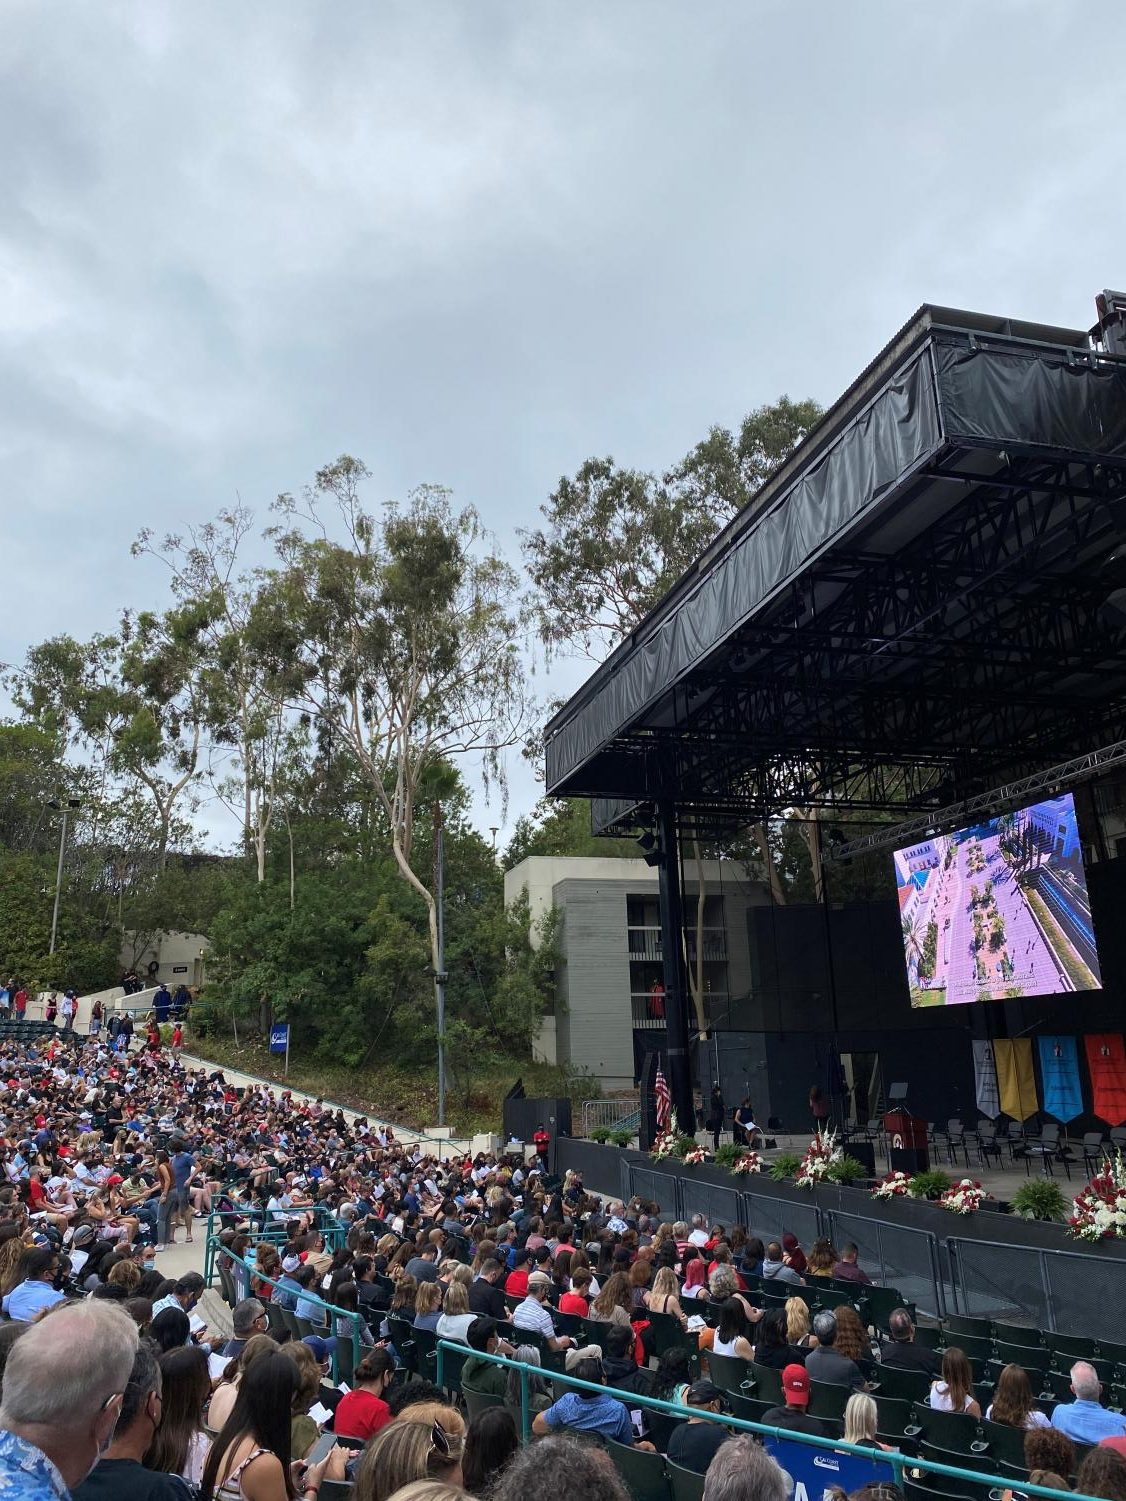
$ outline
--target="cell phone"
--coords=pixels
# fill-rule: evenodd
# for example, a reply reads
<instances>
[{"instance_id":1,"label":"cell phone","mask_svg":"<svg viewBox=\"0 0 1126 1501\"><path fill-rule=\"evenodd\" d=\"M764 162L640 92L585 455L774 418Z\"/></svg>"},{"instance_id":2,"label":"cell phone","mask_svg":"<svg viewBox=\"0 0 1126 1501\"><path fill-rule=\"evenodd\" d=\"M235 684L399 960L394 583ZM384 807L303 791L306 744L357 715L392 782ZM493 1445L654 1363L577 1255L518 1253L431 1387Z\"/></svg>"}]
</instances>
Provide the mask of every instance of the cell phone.
<instances>
[{"instance_id":1,"label":"cell phone","mask_svg":"<svg viewBox=\"0 0 1126 1501\"><path fill-rule=\"evenodd\" d=\"M320 1435L311 1450L307 1455L304 1462L307 1467L318 1464L325 1459L335 1446L337 1441L335 1435L331 1433L325 1433Z\"/></svg>"}]
</instances>

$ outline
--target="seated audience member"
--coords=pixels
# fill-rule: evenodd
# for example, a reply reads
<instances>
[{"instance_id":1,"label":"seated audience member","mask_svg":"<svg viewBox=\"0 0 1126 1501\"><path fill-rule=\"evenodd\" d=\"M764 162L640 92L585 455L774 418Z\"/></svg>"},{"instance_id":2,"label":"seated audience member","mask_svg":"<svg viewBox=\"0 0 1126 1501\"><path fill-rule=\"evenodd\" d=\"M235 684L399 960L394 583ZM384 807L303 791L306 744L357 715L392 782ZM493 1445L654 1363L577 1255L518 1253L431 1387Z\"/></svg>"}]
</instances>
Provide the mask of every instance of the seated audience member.
<instances>
[{"instance_id":1,"label":"seated audience member","mask_svg":"<svg viewBox=\"0 0 1126 1501\"><path fill-rule=\"evenodd\" d=\"M61 1259L59 1253L50 1247L33 1246L24 1250L16 1267L16 1282L11 1291L2 1300L3 1313L15 1321L31 1322L43 1310L63 1301L66 1295L56 1284L59 1277Z\"/></svg>"},{"instance_id":2,"label":"seated audience member","mask_svg":"<svg viewBox=\"0 0 1126 1501\"><path fill-rule=\"evenodd\" d=\"M535 1413L545 1411L554 1401L554 1390L546 1377L528 1373L527 1383L529 1410ZM507 1378L504 1394L506 1405L517 1409L521 1404L521 1372L515 1369L506 1369ZM538 1348L526 1345L518 1345L512 1358L524 1365L539 1366L543 1363Z\"/></svg>"},{"instance_id":3,"label":"seated audience member","mask_svg":"<svg viewBox=\"0 0 1126 1501\"><path fill-rule=\"evenodd\" d=\"M489 1501L524 1501L544 1493L546 1476L550 1476L550 1493L564 1501L630 1501L629 1493L605 1451L573 1437L560 1434L545 1438L520 1450L503 1472L493 1490ZM784 1501L784 1498L769 1497L764 1501Z\"/></svg>"},{"instance_id":4,"label":"seated audience member","mask_svg":"<svg viewBox=\"0 0 1126 1501\"><path fill-rule=\"evenodd\" d=\"M787 1326L787 1310L780 1308L772 1308L767 1310L757 1327L757 1335L754 1348L754 1359L757 1364L780 1370L791 1364L804 1364L808 1351L789 1342ZM804 1308L805 1304L800 1298L795 1300Z\"/></svg>"},{"instance_id":5,"label":"seated audience member","mask_svg":"<svg viewBox=\"0 0 1126 1501\"><path fill-rule=\"evenodd\" d=\"M873 1354L867 1330L856 1311L850 1304L843 1304L833 1311L838 1326L834 1349L838 1355L855 1362L866 1382L874 1380L878 1370Z\"/></svg>"},{"instance_id":6,"label":"seated audience member","mask_svg":"<svg viewBox=\"0 0 1126 1501\"><path fill-rule=\"evenodd\" d=\"M711 1353L720 1356L740 1358L748 1361L754 1359L754 1351L751 1343L752 1327L748 1319L743 1301L737 1297L731 1297L722 1304L719 1321L716 1327Z\"/></svg>"},{"instance_id":7,"label":"seated audience member","mask_svg":"<svg viewBox=\"0 0 1126 1501\"><path fill-rule=\"evenodd\" d=\"M834 1349L837 1336L837 1318L831 1311L821 1311L813 1320L813 1332L817 1342L817 1347L806 1353L805 1366L811 1380L837 1385L860 1387L863 1383L863 1375L858 1365Z\"/></svg>"},{"instance_id":8,"label":"seated audience member","mask_svg":"<svg viewBox=\"0 0 1126 1501\"><path fill-rule=\"evenodd\" d=\"M1101 1384L1096 1370L1087 1361L1077 1361L1070 1369L1070 1383L1075 1399L1071 1404L1058 1403L1051 1416L1051 1425L1076 1442L1087 1444L1097 1444L1105 1438L1126 1436L1126 1417L1109 1411L1101 1405Z\"/></svg>"},{"instance_id":9,"label":"seated audience member","mask_svg":"<svg viewBox=\"0 0 1126 1501\"><path fill-rule=\"evenodd\" d=\"M1038 1428L1026 1430L1024 1438L1024 1460L1031 1477L1034 1473L1051 1473L1067 1477L1075 1475L1077 1464L1076 1450L1072 1442L1065 1434L1054 1428L1050 1427L1046 1429ZM1061 1488L1068 1489L1066 1482ZM1047 1485L1051 1482L1040 1482Z\"/></svg>"},{"instance_id":10,"label":"seated audience member","mask_svg":"<svg viewBox=\"0 0 1126 1501\"><path fill-rule=\"evenodd\" d=\"M544 1435L563 1429L596 1434L628 1446L634 1445L634 1434L629 1412L622 1402L608 1393L577 1389L567 1391L553 1404L534 1418L532 1428L535 1435ZM578 1379L601 1386L603 1382L601 1362L595 1359L584 1359L577 1362L571 1373ZM652 1448L648 1443L637 1446Z\"/></svg>"},{"instance_id":11,"label":"seated audience member","mask_svg":"<svg viewBox=\"0 0 1126 1501\"><path fill-rule=\"evenodd\" d=\"M513 1313L512 1324L517 1329L523 1329L540 1334L548 1343L549 1348L554 1351L571 1349L574 1342L569 1336L556 1336L551 1315L546 1306L548 1294L552 1285L551 1278L547 1274L537 1271L529 1276L527 1295Z\"/></svg>"},{"instance_id":12,"label":"seated audience member","mask_svg":"<svg viewBox=\"0 0 1126 1501\"><path fill-rule=\"evenodd\" d=\"M203 1429L203 1410L212 1390L207 1354L197 1346L187 1346L164 1354L160 1360L161 1382L161 1423L143 1459L146 1468L186 1479L195 1489L199 1484L210 1443Z\"/></svg>"},{"instance_id":13,"label":"seated audience member","mask_svg":"<svg viewBox=\"0 0 1126 1501\"><path fill-rule=\"evenodd\" d=\"M941 1377L931 1385L928 1400L930 1406L936 1410L968 1413L980 1418L980 1407L973 1395L973 1373L969 1362L963 1351L956 1347L948 1347L942 1356Z\"/></svg>"},{"instance_id":14,"label":"seated audience member","mask_svg":"<svg viewBox=\"0 0 1126 1501\"><path fill-rule=\"evenodd\" d=\"M786 1262L799 1276L804 1273L806 1266L806 1256L796 1236L789 1232L785 1232L782 1237L781 1245Z\"/></svg>"},{"instance_id":15,"label":"seated audience member","mask_svg":"<svg viewBox=\"0 0 1126 1501\"><path fill-rule=\"evenodd\" d=\"M385 1425L365 1448L355 1468L355 1477L350 1501L386 1501L405 1486L419 1481L430 1480L459 1487L462 1477L463 1442L460 1435L452 1433L440 1421L416 1422L401 1418ZM333 1464L329 1478L344 1478L335 1474L339 1464Z\"/></svg>"},{"instance_id":16,"label":"seated audience member","mask_svg":"<svg viewBox=\"0 0 1126 1501\"><path fill-rule=\"evenodd\" d=\"M792 1485L790 1479L752 1434L740 1433L729 1439L718 1451L707 1472L702 1501L788 1501Z\"/></svg>"},{"instance_id":17,"label":"seated audience member","mask_svg":"<svg viewBox=\"0 0 1126 1501\"><path fill-rule=\"evenodd\" d=\"M240 1385L247 1368L257 1359L276 1352L277 1346L274 1340L267 1334L255 1336L247 1342L237 1360L229 1362L218 1385L214 1389L208 1409L208 1427L216 1431L221 1430L234 1407Z\"/></svg>"},{"instance_id":18,"label":"seated audience member","mask_svg":"<svg viewBox=\"0 0 1126 1501\"><path fill-rule=\"evenodd\" d=\"M301 1382L296 1362L280 1351L252 1363L243 1376L236 1405L220 1433L214 1440L206 1463L200 1489L201 1501L239 1501L291 1501L294 1493L289 1478L292 1449L292 1413ZM324 1460L304 1470L299 1494L312 1501L336 1451L332 1451Z\"/></svg>"},{"instance_id":19,"label":"seated audience member","mask_svg":"<svg viewBox=\"0 0 1126 1501\"><path fill-rule=\"evenodd\" d=\"M807 1257L806 1276L819 1277L831 1277L833 1270L839 1259L830 1241L825 1238L819 1238L813 1242Z\"/></svg>"},{"instance_id":20,"label":"seated audience member","mask_svg":"<svg viewBox=\"0 0 1126 1501\"><path fill-rule=\"evenodd\" d=\"M467 1342L474 1353L464 1361L460 1377L462 1387L478 1393L504 1397L509 1369L480 1358L484 1354L512 1355L512 1347L498 1338L496 1320L486 1317L477 1317L468 1329Z\"/></svg>"},{"instance_id":21,"label":"seated audience member","mask_svg":"<svg viewBox=\"0 0 1126 1501\"><path fill-rule=\"evenodd\" d=\"M608 1328L602 1338L602 1368L605 1381L609 1387L641 1395L652 1395L655 1374L647 1367L639 1367L635 1358L635 1336L633 1330L615 1325Z\"/></svg>"},{"instance_id":22,"label":"seated audience member","mask_svg":"<svg viewBox=\"0 0 1126 1501\"><path fill-rule=\"evenodd\" d=\"M558 1307L561 1313L585 1318L589 1312L590 1302L588 1291L592 1282L592 1275L588 1268L579 1267L573 1271L569 1280L570 1284L569 1289L560 1296Z\"/></svg>"},{"instance_id":23,"label":"seated audience member","mask_svg":"<svg viewBox=\"0 0 1126 1501\"><path fill-rule=\"evenodd\" d=\"M487 1316L499 1321L506 1320L508 1311L502 1288L504 1273L500 1260L489 1258L482 1265L469 1290L469 1310L477 1316Z\"/></svg>"},{"instance_id":24,"label":"seated audience member","mask_svg":"<svg viewBox=\"0 0 1126 1501\"><path fill-rule=\"evenodd\" d=\"M679 1285L672 1269L668 1267L661 1267L655 1275L649 1297L649 1310L651 1314L667 1315L677 1320L682 1329L687 1328L688 1316L684 1311L679 1299Z\"/></svg>"},{"instance_id":25,"label":"seated audience member","mask_svg":"<svg viewBox=\"0 0 1126 1501\"><path fill-rule=\"evenodd\" d=\"M858 1265L858 1249L855 1244L849 1243L844 1246L839 1259L832 1267L831 1275L834 1279L865 1284L870 1284L870 1278Z\"/></svg>"},{"instance_id":26,"label":"seated audience member","mask_svg":"<svg viewBox=\"0 0 1126 1501\"><path fill-rule=\"evenodd\" d=\"M442 1308L442 1312L437 1324L436 1331L440 1338L464 1343L469 1328L477 1316L469 1311L468 1290L465 1284L459 1281L452 1281L445 1293Z\"/></svg>"},{"instance_id":27,"label":"seated audience member","mask_svg":"<svg viewBox=\"0 0 1126 1501\"><path fill-rule=\"evenodd\" d=\"M384 1398L384 1394L394 1378L395 1360L385 1348L378 1348L369 1352L354 1370L352 1389L341 1398L334 1415L333 1430L337 1435L367 1441L392 1419L390 1409Z\"/></svg>"},{"instance_id":28,"label":"seated audience member","mask_svg":"<svg viewBox=\"0 0 1126 1501\"><path fill-rule=\"evenodd\" d=\"M0 1495L23 1501L56 1501L83 1482L112 1440L137 1353L139 1336L134 1322L112 1302L91 1299L53 1311L23 1333L10 1348L4 1372L3 1404L0 1408Z\"/></svg>"},{"instance_id":29,"label":"seated audience member","mask_svg":"<svg viewBox=\"0 0 1126 1501\"><path fill-rule=\"evenodd\" d=\"M762 1277L767 1280L803 1285L803 1278L786 1262L781 1244L773 1240L767 1247L762 1269Z\"/></svg>"},{"instance_id":30,"label":"seated audience member","mask_svg":"<svg viewBox=\"0 0 1126 1501\"><path fill-rule=\"evenodd\" d=\"M241 1352L250 1338L256 1334L265 1333L268 1328L268 1320L264 1304L256 1297L249 1297L237 1303L232 1313L233 1337L227 1342L221 1353L228 1358L236 1358Z\"/></svg>"},{"instance_id":31,"label":"seated audience member","mask_svg":"<svg viewBox=\"0 0 1126 1501\"><path fill-rule=\"evenodd\" d=\"M504 1407L491 1407L477 1413L469 1424L466 1436L462 1464L462 1484L471 1496L483 1497L489 1494L505 1469L520 1450L520 1441L516 1422L512 1414Z\"/></svg>"},{"instance_id":32,"label":"seated audience member","mask_svg":"<svg viewBox=\"0 0 1126 1501\"><path fill-rule=\"evenodd\" d=\"M891 1314L889 1320L890 1340L880 1345L881 1364L893 1369L922 1371L934 1380L941 1374L941 1358L937 1352L915 1342L915 1326L907 1309L898 1307Z\"/></svg>"},{"instance_id":33,"label":"seated audience member","mask_svg":"<svg viewBox=\"0 0 1126 1501\"><path fill-rule=\"evenodd\" d=\"M807 1412L810 1395L810 1378L806 1367L796 1363L785 1368L782 1373L782 1383L784 1406L771 1408L763 1415L762 1422L770 1426L798 1431L824 1437L828 1435L823 1424Z\"/></svg>"},{"instance_id":34,"label":"seated audience member","mask_svg":"<svg viewBox=\"0 0 1126 1501\"><path fill-rule=\"evenodd\" d=\"M415 1294L413 1327L437 1333L438 1324L442 1314L442 1306L444 1290L440 1283L435 1281L420 1283Z\"/></svg>"},{"instance_id":35,"label":"seated audience member","mask_svg":"<svg viewBox=\"0 0 1126 1501\"><path fill-rule=\"evenodd\" d=\"M1075 1489L1077 1493L1084 1496L1105 1498L1105 1501L1126 1501L1126 1458L1101 1443L1084 1455L1077 1474Z\"/></svg>"},{"instance_id":36,"label":"seated audience member","mask_svg":"<svg viewBox=\"0 0 1126 1501\"><path fill-rule=\"evenodd\" d=\"M704 1412L718 1414L725 1411L723 1393L708 1379L693 1382L687 1390L686 1405L693 1411L687 1422L680 1424L672 1431L666 1451L668 1459L680 1467L702 1475L706 1473L717 1451L731 1435L731 1430L723 1425L697 1415Z\"/></svg>"},{"instance_id":37,"label":"seated audience member","mask_svg":"<svg viewBox=\"0 0 1126 1501\"><path fill-rule=\"evenodd\" d=\"M1046 1428L1051 1424L1046 1414L1036 1407L1027 1372L1018 1364L1009 1364L1003 1368L995 1386L992 1401L984 1414L987 1420L1019 1429Z\"/></svg>"},{"instance_id":38,"label":"seated audience member","mask_svg":"<svg viewBox=\"0 0 1126 1501\"><path fill-rule=\"evenodd\" d=\"M121 1400L121 1407L112 1443L86 1479L73 1492L73 1501L189 1501L193 1493L182 1476L146 1467L142 1462L163 1422L161 1372L153 1347L142 1339L137 1349L132 1370Z\"/></svg>"},{"instance_id":39,"label":"seated audience member","mask_svg":"<svg viewBox=\"0 0 1126 1501\"><path fill-rule=\"evenodd\" d=\"M878 1412L875 1400L868 1393L852 1392L845 1407L843 1440L847 1443L885 1449L891 1448L877 1439Z\"/></svg>"}]
</instances>

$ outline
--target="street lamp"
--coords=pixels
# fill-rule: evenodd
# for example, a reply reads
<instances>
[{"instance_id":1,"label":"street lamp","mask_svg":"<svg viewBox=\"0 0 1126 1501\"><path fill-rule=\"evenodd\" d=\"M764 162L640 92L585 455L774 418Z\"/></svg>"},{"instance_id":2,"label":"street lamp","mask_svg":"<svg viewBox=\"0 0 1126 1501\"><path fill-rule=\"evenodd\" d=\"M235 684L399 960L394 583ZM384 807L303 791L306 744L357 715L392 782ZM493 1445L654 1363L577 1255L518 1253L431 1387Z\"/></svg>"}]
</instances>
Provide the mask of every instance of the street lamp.
<instances>
[{"instance_id":1,"label":"street lamp","mask_svg":"<svg viewBox=\"0 0 1126 1501\"><path fill-rule=\"evenodd\" d=\"M57 929L68 820L71 811L81 807L81 800L74 798L63 800L54 798L48 802L48 807L57 811L62 810L62 820L50 943L49 954L53 955L56 948Z\"/></svg>"}]
</instances>

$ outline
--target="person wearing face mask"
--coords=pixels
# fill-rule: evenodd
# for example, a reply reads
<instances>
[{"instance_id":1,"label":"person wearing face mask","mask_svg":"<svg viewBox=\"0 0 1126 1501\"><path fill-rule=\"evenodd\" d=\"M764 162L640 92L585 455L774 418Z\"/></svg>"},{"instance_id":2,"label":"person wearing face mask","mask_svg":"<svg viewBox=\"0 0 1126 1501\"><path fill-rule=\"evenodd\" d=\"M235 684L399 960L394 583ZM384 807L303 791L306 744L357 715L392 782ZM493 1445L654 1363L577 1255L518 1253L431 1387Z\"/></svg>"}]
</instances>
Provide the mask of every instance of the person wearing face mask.
<instances>
[{"instance_id":1,"label":"person wearing face mask","mask_svg":"<svg viewBox=\"0 0 1126 1501\"><path fill-rule=\"evenodd\" d=\"M79 1486L111 1443L132 1372L139 1342L137 1327L126 1313L109 1301L90 1299L49 1312L16 1340L9 1353L4 1372L3 1403L0 1407L0 1497L32 1501L68 1501L72 1489Z\"/></svg>"},{"instance_id":2,"label":"person wearing face mask","mask_svg":"<svg viewBox=\"0 0 1126 1501\"><path fill-rule=\"evenodd\" d=\"M180 1476L144 1468L143 1457L161 1424L164 1410L161 1370L150 1342L142 1340L137 1350L131 1375L122 1399L120 1416L110 1445L89 1475L73 1492L73 1501L190 1501L192 1491L187 1481Z\"/></svg>"},{"instance_id":3,"label":"person wearing face mask","mask_svg":"<svg viewBox=\"0 0 1126 1501\"><path fill-rule=\"evenodd\" d=\"M56 1287L60 1269L59 1253L50 1248L30 1247L22 1253L17 1273L19 1280L3 1300L3 1312L13 1320L30 1322L44 1309L64 1300L65 1294Z\"/></svg>"}]
</instances>

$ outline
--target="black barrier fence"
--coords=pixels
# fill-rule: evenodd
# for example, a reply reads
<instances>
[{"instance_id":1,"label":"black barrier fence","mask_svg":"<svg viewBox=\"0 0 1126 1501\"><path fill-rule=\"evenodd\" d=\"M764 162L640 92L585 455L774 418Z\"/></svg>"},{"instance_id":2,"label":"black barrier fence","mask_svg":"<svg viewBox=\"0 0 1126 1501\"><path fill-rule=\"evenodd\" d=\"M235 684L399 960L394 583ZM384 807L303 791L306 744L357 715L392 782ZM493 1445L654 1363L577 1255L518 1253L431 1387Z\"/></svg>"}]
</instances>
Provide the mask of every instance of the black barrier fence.
<instances>
[{"instance_id":1,"label":"black barrier fence","mask_svg":"<svg viewBox=\"0 0 1126 1501\"><path fill-rule=\"evenodd\" d=\"M938 1238L933 1232L885 1223L861 1215L830 1208L822 1212L824 1231L838 1249L849 1241L857 1246L861 1265L876 1283L896 1288L921 1311L936 1319L947 1312L947 1291L941 1274L942 1262Z\"/></svg>"},{"instance_id":2,"label":"black barrier fence","mask_svg":"<svg viewBox=\"0 0 1126 1501\"><path fill-rule=\"evenodd\" d=\"M1078 1252L1015 1247L1010 1244L951 1237L946 1242L957 1309L963 1314L1031 1320L1037 1326L1053 1332L1087 1331L1095 1322L1100 1337L1117 1342L1126 1341L1126 1301L1123 1297L1123 1264Z\"/></svg>"}]
</instances>

